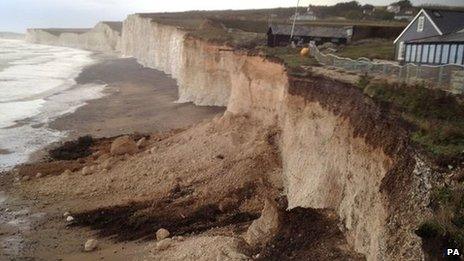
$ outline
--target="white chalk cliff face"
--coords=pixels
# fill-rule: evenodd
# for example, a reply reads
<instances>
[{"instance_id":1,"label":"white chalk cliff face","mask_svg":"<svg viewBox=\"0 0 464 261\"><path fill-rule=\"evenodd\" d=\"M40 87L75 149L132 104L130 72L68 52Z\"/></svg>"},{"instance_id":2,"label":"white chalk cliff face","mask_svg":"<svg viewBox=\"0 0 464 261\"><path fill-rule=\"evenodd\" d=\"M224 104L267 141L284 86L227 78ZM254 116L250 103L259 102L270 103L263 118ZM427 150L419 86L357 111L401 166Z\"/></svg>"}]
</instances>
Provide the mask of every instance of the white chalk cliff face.
<instances>
[{"instance_id":1,"label":"white chalk cliff face","mask_svg":"<svg viewBox=\"0 0 464 261\"><path fill-rule=\"evenodd\" d=\"M75 48L108 53L118 53L120 49L121 33L119 30L111 26L112 22L107 23L105 22L100 22L92 29L85 32L69 32L53 33L51 29L28 29L26 36L26 41L33 43L39 44L52 45Z\"/></svg>"},{"instance_id":2,"label":"white chalk cliff face","mask_svg":"<svg viewBox=\"0 0 464 261\"><path fill-rule=\"evenodd\" d=\"M172 75L179 83L179 102L192 102L198 105L227 106L227 112L243 114L262 120L263 124L278 125L282 129L281 154L289 207L328 208L336 210L346 232L348 241L355 250L366 255L368 260L421 259L423 255L420 246L420 240L412 231L422 215L418 212L414 217L410 213L415 207L405 210L397 208L394 214L390 205L388 192L381 187L386 177L391 178L399 163L380 146L369 145L363 137L357 137L349 119L337 115L320 105L318 101L308 101L299 95L289 95L290 81L283 65L268 61L263 58L233 51L229 47L216 45L187 36L185 32L176 27L154 23L148 18L138 15L132 15L124 22L121 49L123 55L137 58L142 65L160 70ZM403 188L393 186L393 190L406 190L411 194L417 193L414 189L427 179L425 171L416 171L420 174L409 173L412 177L411 185ZM396 221L391 217L403 216L406 220ZM395 230L390 229L401 223L402 228ZM410 199L404 198L405 203Z\"/></svg>"},{"instance_id":3,"label":"white chalk cliff face","mask_svg":"<svg viewBox=\"0 0 464 261\"><path fill-rule=\"evenodd\" d=\"M367 116L359 122L350 118L373 111L373 106L367 106L365 112L357 105L366 100L361 96L356 101L349 92L344 93L345 87L334 81L325 82L325 89L318 85L323 83L316 80L310 84L303 83L297 90L283 65L269 61L259 56L253 56L188 36L186 32L176 27L156 23L141 15L131 15L124 21L121 38L109 25L100 24L92 31L81 34L64 33L57 36L43 30L30 30L27 37L29 41L43 44L60 45L93 50L120 50L123 56L136 58L141 65L163 71L177 80L179 88L179 102L192 102L198 105L215 106L226 106L228 113L245 114L262 121L264 125L278 126L281 131L280 146L286 192L290 208L298 207L335 210L346 233L348 241L352 248L366 256L368 260L415 260L423 258L419 239L413 232L423 216L427 195L420 189L427 181L428 170L407 154L404 160L381 142L385 135L397 135L393 130L385 134L382 129L363 125L376 120L374 116ZM338 101L333 97L354 102L346 108L337 110ZM365 137L377 137L379 142L373 142ZM354 111L343 116L340 111ZM412 168L402 168L406 161ZM396 143L391 143L389 147L396 147ZM360 131L370 134L359 135ZM371 115L379 115L378 110ZM400 151L404 155L410 152ZM414 200L409 197L414 194Z\"/></svg>"}]
</instances>

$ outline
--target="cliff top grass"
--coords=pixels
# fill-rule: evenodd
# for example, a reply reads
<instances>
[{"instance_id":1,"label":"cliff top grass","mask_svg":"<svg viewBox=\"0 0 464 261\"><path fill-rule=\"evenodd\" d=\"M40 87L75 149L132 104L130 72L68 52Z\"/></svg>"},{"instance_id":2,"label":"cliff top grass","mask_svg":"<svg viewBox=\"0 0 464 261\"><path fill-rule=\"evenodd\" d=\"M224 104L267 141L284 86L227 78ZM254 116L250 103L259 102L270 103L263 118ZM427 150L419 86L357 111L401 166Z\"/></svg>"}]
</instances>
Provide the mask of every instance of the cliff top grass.
<instances>
[{"instance_id":1,"label":"cliff top grass","mask_svg":"<svg viewBox=\"0 0 464 261\"><path fill-rule=\"evenodd\" d=\"M347 45L340 51L336 53L337 56L349 58L354 59L358 59L364 57L370 59L395 60L395 47L392 41L390 41L383 39L372 39L367 41L361 41L357 42Z\"/></svg>"},{"instance_id":2,"label":"cliff top grass","mask_svg":"<svg viewBox=\"0 0 464 261\"><path fill-rule=\"evenodd\" d=\"M372 80L366 76L361 76L358 85L364 92L375 100L389 104L395 112L396 111L412 126L411 139L420 146L439 164L444 166L461 162L464 156L464 106L459 97L442 90L426 88L423 84L408 85L401 83L390 84L385 81Z\"/></svg>"},{"instance_id":3,"label":"cliff top grass","mask_svg":"<svg viewBox=\"0 0 464 261\"><path fill-rule=\"evenodd\" d=\"M312 57L301 56L300 54L301 48L283 47L272 47L262 46L257 48L262 53L266 56L270 58L276 58L284 63L289 70L291 74L297 74L302 72L303 68L307 66L320 66L318 62Z\"/></svg>"}]
</instances>

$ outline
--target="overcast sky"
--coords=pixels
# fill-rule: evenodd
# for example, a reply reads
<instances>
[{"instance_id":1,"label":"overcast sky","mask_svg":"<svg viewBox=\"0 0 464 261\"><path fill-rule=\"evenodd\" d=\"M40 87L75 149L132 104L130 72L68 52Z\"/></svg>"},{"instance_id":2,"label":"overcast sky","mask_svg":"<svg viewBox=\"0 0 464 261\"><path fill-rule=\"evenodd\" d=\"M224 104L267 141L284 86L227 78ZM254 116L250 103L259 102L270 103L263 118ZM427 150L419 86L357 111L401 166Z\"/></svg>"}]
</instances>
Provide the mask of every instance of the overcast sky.
<instances>
[{"instance_id":1,"label":"overcast sky","mask_svg":"<svg viewBox=\"0 0 464 261\"><path fill-rule=\"evenodd\" d=\"M297 0L178 0L163 0L159 1L153 0L0 0L0 31L7 31L24 32L26 28L33 27L91 27L99 21L106 20L122 20L129 14L139 12L153 12L197 10L238 9L283 7L294 6ZM464 0L413 0L414 4L435 3L464 6ZM330 5L339 2L346 2L338 0L301 0L302 5ZM361 0L360 3L368 3L376 5L385 5L395 0Z\"/></svg>"}]
</instances>

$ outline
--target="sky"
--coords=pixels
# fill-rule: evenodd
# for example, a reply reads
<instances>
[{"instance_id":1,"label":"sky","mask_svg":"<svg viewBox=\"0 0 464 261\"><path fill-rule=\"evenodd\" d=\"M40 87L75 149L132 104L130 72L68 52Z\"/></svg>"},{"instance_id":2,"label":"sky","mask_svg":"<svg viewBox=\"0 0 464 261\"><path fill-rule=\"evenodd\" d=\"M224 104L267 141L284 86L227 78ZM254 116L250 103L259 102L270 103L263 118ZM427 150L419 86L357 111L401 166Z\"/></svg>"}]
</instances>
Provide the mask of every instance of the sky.
<instances>
[{"instance_id":1,"label":"sky","mask_svg":"<svg viewBox=\"0 0 464 261\"><path fill-rule=\"evenodd\" d=\"M296 0L167 0L65 0L0 0L0 31L23 32L28 28L46 28L51 27L74 28L81 28L92 27L99 21L123 21L128 14L140 12L161 12L195 10L245 9L256 8L264 8L287 7L296 5ZM415 5L433 3L464 6L464 0L411 0ZM349 1L333 0L301 0L301 5L330 5L340 2ZM359 2L363 4L367 3L377 5L386 5L396 0L360 0Z\"/></svg>"}]
</instances>

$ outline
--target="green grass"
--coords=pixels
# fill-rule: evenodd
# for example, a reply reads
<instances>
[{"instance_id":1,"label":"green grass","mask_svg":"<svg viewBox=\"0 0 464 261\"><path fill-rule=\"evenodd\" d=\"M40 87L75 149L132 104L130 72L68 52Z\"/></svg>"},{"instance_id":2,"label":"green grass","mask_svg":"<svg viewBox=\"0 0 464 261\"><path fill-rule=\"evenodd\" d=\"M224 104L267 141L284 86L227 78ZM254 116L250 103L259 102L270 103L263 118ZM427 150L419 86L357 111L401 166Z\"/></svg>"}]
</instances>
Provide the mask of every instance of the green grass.
<instances>
[{"instance_id":1,"label":"green grass","mask_svg":"<svg viewBox=\"0 0 464 261\"><path fill-rule=\"evenodd\" d=\"M447 165L453 162L459 161L464 155L464 106L459 102L455 96L444 91L426 88L421 85L389 84L384 81L372 81L366 77L361 77L358 83L363 92L375 99L392 104L393 108L399 112L403 118L414 126L414 130L411 134L411 139L421 146L441 165Z\"/></svg>"},{"instance_id":2,"label":"green grass","mask_svg":"<svg viewBox=\"0 0 464 261\"><path fill-rule=\"evenodd\" d=\"M295 71L299 71L302 66L319 66L318 62L314 58L310 57L304 57L300 55L301 48L281 47L277 47L273 48L269 47L260 47L260 49L266 56L273 57L277 58L283 61L286 66L291 70Z\"/></svg>"},{"instance_id":3,"label":"green grass","mask_svg":"<svg viewBox=\"0 0 464 261\"><path fill-rule=\"evenodd\" d=\"M300 22L297 24L302 25L307 25L328 26L330 25L335 26L348 26L353 25L374 26L387 26L402 27L406 27L407 25L408 24L400 21L394 21L372 20L348 20L350 19L342 20L324 19L322 20L310 21L304 22Z\"/></svg>"},{"instance_id":4,"label":"green grass","mask_svg":"<svg viewBox=\"0 0 464 261\"><path fill-rule=\"evenodd\" d=\"M338 56L345 57L353 59L357 59L363 57L371 59L394 60L394 55L395 51L393 42L388 40L374 40L369 42L359 43L360 44L355 43L347 45L344 49L335 54Z\"/></svg>"}]
</instances>

